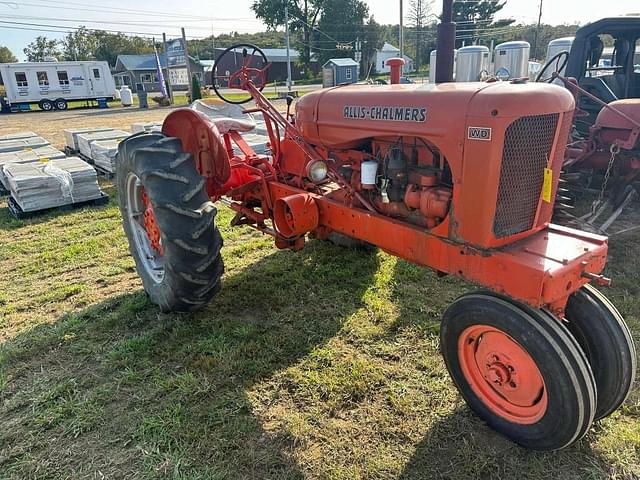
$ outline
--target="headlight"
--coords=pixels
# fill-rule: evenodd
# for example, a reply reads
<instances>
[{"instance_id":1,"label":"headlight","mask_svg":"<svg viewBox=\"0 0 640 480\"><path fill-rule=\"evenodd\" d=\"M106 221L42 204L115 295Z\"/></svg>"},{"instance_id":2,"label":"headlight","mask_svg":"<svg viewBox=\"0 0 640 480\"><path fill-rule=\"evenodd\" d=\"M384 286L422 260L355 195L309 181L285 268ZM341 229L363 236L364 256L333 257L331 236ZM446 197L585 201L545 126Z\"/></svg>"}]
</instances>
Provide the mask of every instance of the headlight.
<instances>
[{"instance_id":1,"label":"headlight","mask_svg":"<svg viewBox=\"0 0 640 480\"><path fill-rule=\"evenodd\" d=\"M318 160L311 163L307 166L307 177L315 183L319 183L323 181L327 178L328 169L326 163L320 160Z\"/></svg>"}]
</instances>

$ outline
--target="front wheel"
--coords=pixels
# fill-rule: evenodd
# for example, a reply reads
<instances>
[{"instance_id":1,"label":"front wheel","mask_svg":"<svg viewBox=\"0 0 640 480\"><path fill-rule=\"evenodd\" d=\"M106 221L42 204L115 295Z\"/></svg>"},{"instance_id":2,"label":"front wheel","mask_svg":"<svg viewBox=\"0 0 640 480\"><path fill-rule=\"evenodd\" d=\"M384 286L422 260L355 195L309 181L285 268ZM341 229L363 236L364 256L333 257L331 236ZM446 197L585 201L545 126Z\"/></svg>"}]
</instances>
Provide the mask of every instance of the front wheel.
<instances>
[{"instance_id":1,"label":"front wheel","mask_svg":"<svg viewBox=\"0 0 640 480\"><path fill-rule=\"evenodd\" d=\"M474 293L459 298L445 312L441 328L441 350L449 372L459 391L470 407L494 429L524 447L540 450L553 450L566 447L584 436L593 421L596 405L595 381L585 357L577 343L557 320L541 312L519 306L502 298L490 294Z\"/></svg>"},{"instance_id":2,"label":"front wheel","mask_svg":"<svg viewBox=\"0 0 640 480\"><path fill-rule=\"evenodd\" d=\"M144 287L152 302L158 305L162 311L192 311L201 308L219 291L223 267L221 255L222 238L214 223L216 211L205 190L205 181L196 170L191 154L182 152L180 140L155 133L132 136L120 144L118 154L117 181L123 225L136 266Z\"/></svg>"},{"instance_id":3,"label":"front wheel","mask_svg":"<svg viewBox=\"0 0 640 480\"><path fill-rule=\"evenodd\" d=\"M622 405L633 387L636 370L636 352L632 337L622 316L606 297L591 285L587 284L573 294L569 299L565 310L568 329L576 339L584 351L592 368L597 386L598 401L595 419L605 418Z\"/></svg>"}]
</instances>

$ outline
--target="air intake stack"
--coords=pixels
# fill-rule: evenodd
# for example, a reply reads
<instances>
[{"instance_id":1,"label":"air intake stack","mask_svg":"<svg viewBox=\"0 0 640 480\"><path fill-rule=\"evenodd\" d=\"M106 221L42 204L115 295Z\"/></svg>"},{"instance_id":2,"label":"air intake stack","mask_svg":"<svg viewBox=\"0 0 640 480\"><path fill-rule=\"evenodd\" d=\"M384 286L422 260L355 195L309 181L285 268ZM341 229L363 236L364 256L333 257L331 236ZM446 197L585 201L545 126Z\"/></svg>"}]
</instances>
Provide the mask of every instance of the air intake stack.
<instances>
[{"instance_id":1,"label":"air intake stack","mask_svg":"<svg viewBox=\"0 0 640 480\"><path fill-rule=\"evenodd\" d=\"M443 11L440 24L438 26L438 35L437 46L438 54L436 60L436 83L442 83L453 82L454 54L456 30L456 26L453 20L453 0L443 0Z\"/></svg>"}]
</instances>

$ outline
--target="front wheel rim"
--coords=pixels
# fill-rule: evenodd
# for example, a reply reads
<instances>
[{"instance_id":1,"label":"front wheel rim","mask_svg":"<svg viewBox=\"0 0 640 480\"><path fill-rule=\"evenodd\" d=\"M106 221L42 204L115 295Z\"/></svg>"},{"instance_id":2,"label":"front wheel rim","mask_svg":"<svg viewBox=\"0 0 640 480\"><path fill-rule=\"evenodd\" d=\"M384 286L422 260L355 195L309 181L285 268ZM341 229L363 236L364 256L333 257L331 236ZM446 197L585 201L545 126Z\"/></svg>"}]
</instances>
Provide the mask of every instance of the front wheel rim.
<instances>
[{"instance_id":1,"label":"front wheel rim","mask_svg":"<svg viewBox=\"0 0 640 480\"><path fill-rule=\"evenodd\" d=\"M139 178L133 173L128 174L125 191L127 210L127 220L129 224L134 246L137 252L137 256L142 267L148 275L158 284L164 280L165 271L164 250L153 207Z\"/></svg>"},{"instance_id":2,"label":"front wheel rim","mask_svg":"<svg viewBox=\"0 0 640 480\"><path fill-rule=\"evenodd\" d=\"M486 325L473 325L464 330L458 339L458 355L462 372L473 391L486 407L496 415L514 423L528 425L538 422L546 413L548 401L546 388L542 374L530 354L508 334L494 327Z\"/></svg>"}]
</instances>

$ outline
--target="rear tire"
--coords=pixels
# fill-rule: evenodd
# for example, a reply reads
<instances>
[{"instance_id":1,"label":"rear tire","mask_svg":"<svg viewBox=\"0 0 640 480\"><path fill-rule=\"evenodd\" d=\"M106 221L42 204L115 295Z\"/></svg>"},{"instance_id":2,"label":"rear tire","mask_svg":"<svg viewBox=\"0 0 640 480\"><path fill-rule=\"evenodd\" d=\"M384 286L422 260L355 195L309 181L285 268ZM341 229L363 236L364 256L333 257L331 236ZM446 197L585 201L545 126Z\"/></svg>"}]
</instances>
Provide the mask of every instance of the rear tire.
<instances>
[{"instance_id":1,"label":"rear tire","mask_svg":"<svg viewBox=\"0 0 640 480\"><path fill-rule=\"evenodd\" d=\"M591 285L586 284L569 298L565 311L568 329L584 351L594 374L598 395L598 399L595 419L601 419L609 415L621 406L628 396L633 386L636 370L636 352L632 337L621 315L606 297Z\"/></svg>"},{"instance_id":2,"label":"rear tire","mask_svg":"<svg viewBox=\"0 0 640 480\"><path fill-rule=\"evenodd\" d=\"M54 109L54 103L51 101L47 99L42 99L44 100L40 100L38 104L40 109L44 111L53 111Z\"/></svg>"},{"instance_id":3,"label":"rear tire","mask_svg":"<svg viewBox=\"0 0 640 480\"><path fill-rule=\"evenodd\" d=\"M145 290L153 303L157 304L162 311L192 311L203 307L220 289L220 280L224 269L221 254L222 238L213 221L217 212L205 190L205 181L196 170L191 154L182 152L180 140L155 133L144 133L131 137L120 144L118 153L117 182L124 229L129 241L130 249ZM145 219L149 202L159 231L160 249L154 248ZM148 204L144 203L145 192Z\"/></svg>"},{"instance_id":4,"label":"rear tire","mask_svg":"<svg viewBox=\"0 0 640 480\"><path fill-rule=\"evenodd\" d=\"M67 101L63 98L59 98L55 100L54 104L56 109L62 111L67 110L68 106L68 105Z\"/></svg>"},{"instance_id":5,"label":"rear tire","mask_svg":"<svg viewBox=\"0 0 640 480\"><path fill-rule=\"evenodd\" d=\"M441 328L441 350L450 375L467 404L492 428L524 447L539 450L554 450L566 447L583 437L592 423L596 407L595 381L585 358L578 345L565 328L554 318L536 310L525 308L501 298L486 293L472 293L459 298L445 312Z\"/></svg>"}]
</instances>

